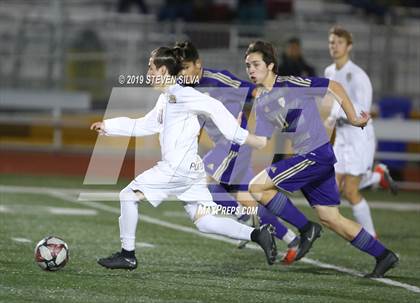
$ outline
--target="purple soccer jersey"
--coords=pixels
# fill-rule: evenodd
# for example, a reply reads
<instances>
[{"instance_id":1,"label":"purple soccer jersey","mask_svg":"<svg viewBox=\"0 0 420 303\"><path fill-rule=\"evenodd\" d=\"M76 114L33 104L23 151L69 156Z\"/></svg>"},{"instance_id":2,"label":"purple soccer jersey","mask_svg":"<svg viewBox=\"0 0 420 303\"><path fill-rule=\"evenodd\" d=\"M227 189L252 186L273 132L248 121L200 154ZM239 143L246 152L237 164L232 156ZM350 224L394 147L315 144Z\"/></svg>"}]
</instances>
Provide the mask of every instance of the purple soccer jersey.
<instances>
[{"instance_id":1,"label":"purple soccer jersey","mask_svg":"<svg viewBox=\"0 0 420 303\"><path fill-rule=\"evenodd\" d=\"M295 153L301 155L306 154L328 142L329 138L327 134L321 118L315 98L322 97L326 94L329 80L324 78L314 78L286 77L278 76L271 92L263 93L258 99L256 110L256 135L270 138L276 129L291 140Z\"/></svg>"},{"instance_id":2,"label":"purple soccer jersey","mask_svg":"<svg viewBox=\"0 0 420 303\"><path fill-rule=\"evenodd\" d=\"M278 77L271 92L264 93L258 98L256 112L257 116L256 135L260 136L271 137L276 128L290 139L295 153L293 157L273 163L266 170L274 184L281 189L292 192L300 189L311 205L338 205L340 202L338 189L335 180L334 164L336 159L317 106L315 98L325 96L330 80L323 78Z\"/></svg>"},{"instance_id":3,"label":"purple soccer jersey","mask_svg":"<svg viewBox=\"0 0 420 303\"><path fill-rule=\"evenodd\" d=\"M252 178L254 174L251 165L251 156L252 150L248 145L240 146L227 140L223 136L211 120L204 117L200 117L200 122L215 145L203 158L205 166L206 172L212 176L215 180L225 184L236 184L246 189L249 182ZM246 107L252 107L252 92L255 86L248 82L239 79L227 71L222 71L207 69L203 69L203 74L198 85L195 88L221 101L231 114L235 117ZM241 126L246 128L247 120L243 116Z\"/></svg>"}]
</instances>

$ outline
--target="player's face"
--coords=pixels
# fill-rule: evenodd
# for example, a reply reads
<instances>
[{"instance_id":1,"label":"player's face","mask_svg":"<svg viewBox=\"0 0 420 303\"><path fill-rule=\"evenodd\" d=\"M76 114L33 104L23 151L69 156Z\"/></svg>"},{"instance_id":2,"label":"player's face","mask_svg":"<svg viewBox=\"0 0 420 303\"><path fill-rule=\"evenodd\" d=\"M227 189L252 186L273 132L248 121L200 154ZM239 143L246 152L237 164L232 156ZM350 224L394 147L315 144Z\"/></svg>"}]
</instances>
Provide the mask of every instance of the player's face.
<instances>
[{"instance_id":1,"label":"player's face","mask_svg":"<svg viewBox=\"0 0 420 303\"><path fill-rule=\"evenodd\" d=\"M183 65L183 69L181 72L183 76L194 78L196 77L200 77L201 75L201 69L202 67L201 62L199 59L195 61L184 61L182 65Z\"/></svg>"},{"instance_id":2,"label":"player's face","mask_svg":"<svg viewBox=\"0 0 420 303\"><path fill-rule=\"evenodd\" d=\"M337 59L343 58L344 56L348 56L349 53L351 49L351 45L348 45L347 41L344 37L340 37L336 35L333 34L329 36L329 49L330 55L334 60Z\"/></svg>"},{"instance_id":3,"label":"player's face","mask_svg":"<svg viewBox=\"0 0 420 303\"><path fill-rule=\"evenodd\" d=\"M160 85L162 82L166 73L166 69L163 65L159 68L157 68L153 61L154 58L152 56L149 60L147 76L150 81L150 84L155 87Z\"/></svg>"},{"instance_id":4,"label":"player's face","mask_svg":"<svg viewBox=\"0 0 420 303\"><path fill-rule=\"evenodd\" d=\"M270 71L265 62L263 61L262 54L258 52L254 53L250 53L245 59L246 69L246 71L250 80L255 84L262 84L269 74Z\"/></svg>"}]
</instances>

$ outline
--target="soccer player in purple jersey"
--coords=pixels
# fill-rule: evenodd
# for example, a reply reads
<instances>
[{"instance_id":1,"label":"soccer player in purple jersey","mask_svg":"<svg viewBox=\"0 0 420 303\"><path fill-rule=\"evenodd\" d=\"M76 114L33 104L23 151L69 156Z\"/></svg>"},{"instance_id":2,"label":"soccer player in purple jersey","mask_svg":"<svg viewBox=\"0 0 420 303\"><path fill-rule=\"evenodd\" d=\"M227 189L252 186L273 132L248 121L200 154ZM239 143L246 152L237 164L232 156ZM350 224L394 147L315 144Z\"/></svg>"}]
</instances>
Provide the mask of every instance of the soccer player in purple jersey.
<instances>
[{"instance_id":1,"label":"soccer player in purple jersey","mask_svg":"<svg viewBox=\"0 0 420 303\"><path fill-rule=\"evenodd\" d=\"M257 203L249 193L248 188L249 183L255 175L251 163L252 148L246 145L240 146L225 139L221 133L210 119L202 120L205 130L214 143L214 147L203 157L206 171L209 177L209 188L215 202L222 205L237 207L238 203L246 207L256 207ZM175 45L180 51L183 61L183 75L190 78L190 83L196 83L195 78L200 79L194 88L206 93L222 102L232 115L237 116L243 110L249 113L252 107L252 93L255 88L254 84L241 80L226 70L216 70L204 68L196 48L189 40ZM272 214L263 207L259 207L257 212L262 224L271 224L274 228L276 237L286 242L288 248L282 260L284 264L291 264L296 257L299 240L295 233L279 222L276 216ZM240 121L242 127L246 128L247 120L244 116ZM242 240L241 247L245 244Z\"/></svg>"},{"instance_id":2,"label":"soccer player in purple jersey","mask_svg":"<svg viewBox=\"0 0 420 303\"><path fill-rule=\"evenodd\" d=\"M339 83L323 78L280 77L275 74L277 66L274 48L269 42L257 41L249 45L245 55L246 70L249 77L260 89L257 99L257 123L255 133L256 137L249 136L246 143L258 148L263 148L276 128L288 135L292 142L295 153L293 157L276 162L261 172L251 181L249 189L254 198L271 212L299 228L302 234L296 259L301 258L300 249L306 251L319 234L316 229L310 229L307 219L302 217L290 200L282 191L292 192L300 189L316 212L322 224L350 242L354 246L376 258L376 267L365 277L378 278L383 277L388 270L397 265L399 260L396 254L388 249L365 230L361 225L342 216L339 211L340 197L335 178L334 166L336 159L317 107L314 97L330 94L339 102L350 124L357 127L364 127L370 118L368 114L362 112L358 118L350 100Z\"/></svg>"}]
</instances>

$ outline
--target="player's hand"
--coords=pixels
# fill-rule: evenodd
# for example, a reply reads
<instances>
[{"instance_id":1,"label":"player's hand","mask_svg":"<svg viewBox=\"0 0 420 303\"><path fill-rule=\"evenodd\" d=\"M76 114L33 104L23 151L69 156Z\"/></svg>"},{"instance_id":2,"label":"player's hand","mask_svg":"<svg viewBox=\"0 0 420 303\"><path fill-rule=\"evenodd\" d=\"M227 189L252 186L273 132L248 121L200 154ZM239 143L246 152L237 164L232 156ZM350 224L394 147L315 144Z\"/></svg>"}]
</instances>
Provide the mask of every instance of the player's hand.
<instances>
[{"instance_id":1,"label":"player's hand","mask_svg":"<svg viewBox=\"0 0 420 303\"><path fill-rule=\"evenodd\" d=\"M371 117L370 114L362 111L360 114L360 117L358 117L353 121L351 121L351 123L353 126L360 127L363 129L367 124Z\"/></svg>"},{"instance_id":2,"label":"player's hand","mask_svg":"<svg viewBox=\"0 0 420 303\"><path fill-rule=\"evenodd\" d=\"M104 134L105 132L105 127L103 122L94 122L90 127L90 129L95 131L99 133L100 134Z\"/></svg>"},{"instance_id":3,"label":"player's hand","mask_svg":"<svg viewBox=\"0 0 420 303\"><path fill-rule=\"evenodd\" d=\"M242 117L243 113L241 110L238 115L237 120L238 124L241 125L242 121Z\"/></svg>"}]
</instances>

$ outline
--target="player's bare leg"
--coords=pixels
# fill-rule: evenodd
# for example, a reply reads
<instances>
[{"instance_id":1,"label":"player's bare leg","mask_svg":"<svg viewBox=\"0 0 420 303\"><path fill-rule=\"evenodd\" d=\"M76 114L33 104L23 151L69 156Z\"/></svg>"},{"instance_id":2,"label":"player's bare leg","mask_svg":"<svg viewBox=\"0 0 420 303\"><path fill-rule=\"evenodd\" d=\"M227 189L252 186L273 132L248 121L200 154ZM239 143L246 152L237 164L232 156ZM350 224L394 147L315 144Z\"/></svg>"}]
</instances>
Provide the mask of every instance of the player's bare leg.
<instances>
[{"instance_id":1,"label":"player's bare leg","mask_svg":"<svg viewBox=\"0 0 420 303\"><path fill-rule=\"evenodd\" d=\"M296 227L300 233L300 239L295 259L291 260L288 260L288 255L283 259L284 263L288 264L305 256L310 249L317 238L319 238L322 229L320 225L314 222L309 221L303 213L295 207L289 198L277 188L265 170L263 170L250 182L249 190L253 197L270 212ZM294 249L297 247L291 247Z\"/></svg>"},{"instance_id":2,"label":"player's bare leg","mask_svg":"<svg viewBox=\"0 0 420 303\"><path fill-rule=\"evenodd\" d=\"M340 193L343 191L344 183L344 176L345 176L344 174L336 173L336 182L339 189Z\"/></svg>"},{"instance_id":3,"label":"player's bare leg","mask_svg":"<svg viewBox=\"0 0 420 303\"><path fill-rule=\"evenodd\" d=\"M354 246L360 250L369 254L376 258L376 265L373 271L365 277L376 278L381 278L389 270L397 265L400 259L393 252L389 250L380 242L373 237L359 224L342 216L337 207L331 206L321 206L317 205L315 209L322 224L336 233L348 241Z\"/></svg>"}]
</instances>

